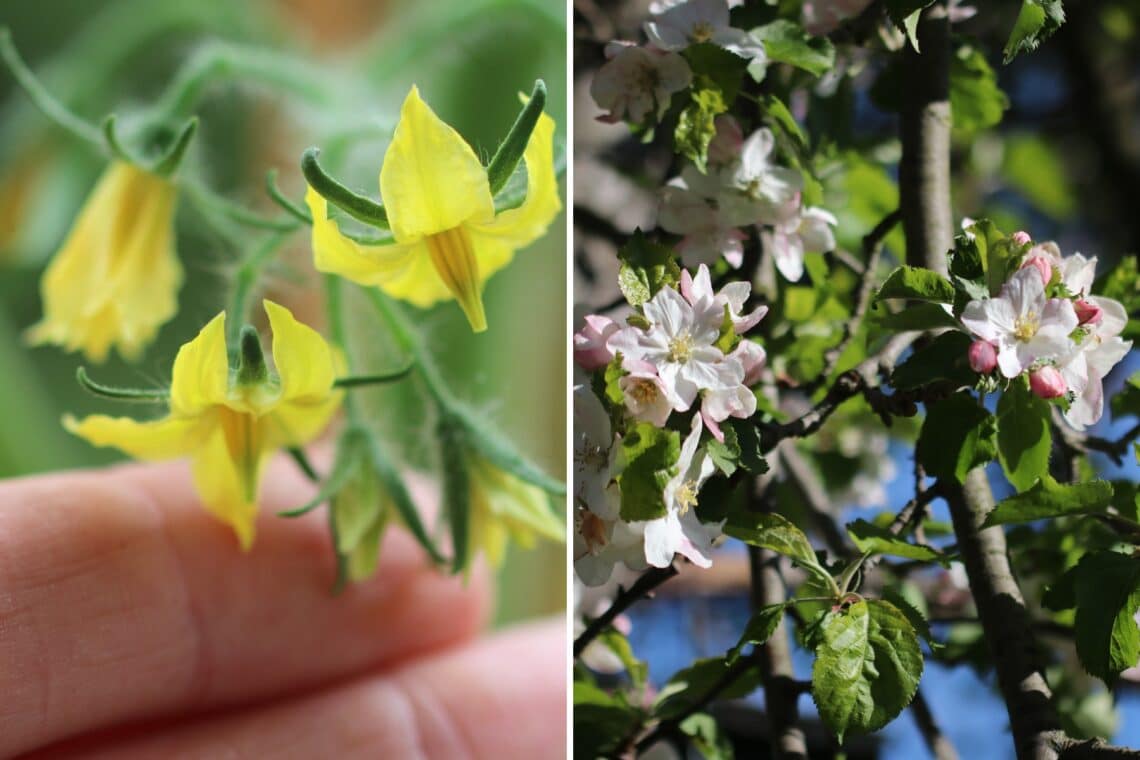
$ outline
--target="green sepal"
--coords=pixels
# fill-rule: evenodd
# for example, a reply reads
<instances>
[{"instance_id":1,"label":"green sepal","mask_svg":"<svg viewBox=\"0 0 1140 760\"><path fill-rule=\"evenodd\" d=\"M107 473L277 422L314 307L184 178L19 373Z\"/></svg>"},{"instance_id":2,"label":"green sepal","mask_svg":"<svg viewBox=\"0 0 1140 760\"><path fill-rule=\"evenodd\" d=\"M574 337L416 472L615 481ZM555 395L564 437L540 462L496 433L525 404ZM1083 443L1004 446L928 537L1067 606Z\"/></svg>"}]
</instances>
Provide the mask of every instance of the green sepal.
<instances>
[{"instance_id":1,"label":"green sepal","mask_svg":"<svg viewBox=\"0 0 1140 760\"><path fill-rule=\"evenodd\" d=\"M317 160L321 149L312 146L302 154L301 167L304 177L310 186L330 203L360 221L387 231L390 227L386 211L382 205L350 190L326 173Z\"/></svg>"},{"instance_id":2,"label":"green sepal","mask_svg":"<svg viewBox=\"0 0 1140 760\"><path fill-rule=\"evenodd\" d=\"M456 405L451 409L451 418L467 431L470 445L494 465L547 492L559 496L565 495L566 487L564 483L548 475L539 467L526 458L501 434L482 421L467 407Z\"/></svg>"},{"instance_id":3,"label":"green sepal","mask_svg":"<svg viewBox=\"0 0 1140 760\"><path fill-rule=\"evenodd\" d=\"M387 383L400 380L409 375L416 366L415 361L410 361L402 367L385 373L379 373L368 375L357 375L338 378L334 381L334 387L347 388Z\"/></svg>"},{"instance_id":4,"label":"green sepal","mask_svg":"<svg viewBox=\"0 0 1140 760\"><path fill-rule=\"evenodd\" d=\"M162 389L140 389L116 387L97 383L88 376L84 366L79 366L76 371L76 379L80 386L93 395L118 401L141 403L167 403L170 397L169 392Z\"/></svg>"},{"instance_id":5,"label":"green sepal","mask_svg":"<svg viewBox=\"0 0 1140 760\"><path fill-rule=\"evenodd\" d=\"M197 130L198 120L196 116L187 120L165 154L152 165L151 171L160 176L168 177L174 174L180 166L187 150Z\"/></svg>"},{"instance_id":6,"label":"green sepal","mask_svg":"<svg viewBox=\"0 0 1140 760\"><path fill-rule=\"evenodd\" d=\"M368 437L372 464L387 494L405 526L416 540L437 564L442 564L447 561L428 534L409 492L398 470L377 437L369 432Z\"/></svg>"},{"instance_id":7,"label":"green sepal","mask_svg":"<svg viewBox=\"0 0 1140 760\"><path fill-rule=\"evenodd\" d=\"M447 513L453 546L452 573L465 572L469 561L470 525L470 473L468 467L464 426L452 415L446 415L441 418L437 427L437 435L442 473L442 494Z\"/></svg>"},{"instance_id":8,"label":"green sepal","mask_svg":"<svg viewBox=\"0 0 1140 760\"><path fill-rule=\"evenodd\" d=\"M258 332L252 325L245 325L241 328L239 340L239 350L237 356L238 361L235 374L238 386L245 386L261 384L268 380L269 374Z\"/></svg>"},{"instance_id":9,"label":"green sepal","mask_svg":"<svg viewBox=\"0 0 1140 760\"><path fill-rule=\"evenodd\" d=\"M530 97L520 112L505 138L496 151L487 167L488 180L492 196L497 195L510 178L523 155L532 133L545 106L547 93L544 81L540 79L536 81Z\"/></svg>"}]
</instances>

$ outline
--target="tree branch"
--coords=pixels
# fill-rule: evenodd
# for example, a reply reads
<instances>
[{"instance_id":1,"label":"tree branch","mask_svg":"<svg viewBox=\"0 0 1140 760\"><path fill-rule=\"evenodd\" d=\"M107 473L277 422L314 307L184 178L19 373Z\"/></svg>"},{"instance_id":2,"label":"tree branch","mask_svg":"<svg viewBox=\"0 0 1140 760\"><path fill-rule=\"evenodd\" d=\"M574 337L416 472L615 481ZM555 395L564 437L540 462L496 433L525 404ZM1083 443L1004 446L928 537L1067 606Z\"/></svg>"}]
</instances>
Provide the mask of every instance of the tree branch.
<instances>
[{"instance_id":1,"label":"tree branch","mask_svg":"<svg viewBox=\"0 0 1140 760\"><path fill-rule=\"evenodd\" d=\"M920 688L916 693L910 707L920 731L935 760L957 760L958 754L954 746L942 732L935 720Z\"/></svg>"},{"instance_id":2,"label":"tree branch","mask_svg":"<svg viewBox=\"0 0 1140 760\"><path fill-rule=\"evenodd\" d=\"M661 584L676 576L679 572L675 562L664 568L652 568L643 573L633 585L620 591L608 609L596 619L592 620L583 632L574 642L573 654L575 658L579 657L588 645L609 626L623 612L638 600L647 596Z\"/></svg>"},{"instance_id":3,"label":"tree branch","mask_svg":"<svg viewBox=\"0 0 1140 760\"><path fill-rule=\"evenodd\" d=\"M776 758L796 758L807 760L806 734L798 724L798 696L803 691L795 677L784 615L773 633L766 644L754 650L751 661L759 664L764 684L765 704L769 719L772 751ZM749 546L752 609L785 602L786 597L785 586L778 568L779 555L771 551Z\"/></svg>"}]
</instances>

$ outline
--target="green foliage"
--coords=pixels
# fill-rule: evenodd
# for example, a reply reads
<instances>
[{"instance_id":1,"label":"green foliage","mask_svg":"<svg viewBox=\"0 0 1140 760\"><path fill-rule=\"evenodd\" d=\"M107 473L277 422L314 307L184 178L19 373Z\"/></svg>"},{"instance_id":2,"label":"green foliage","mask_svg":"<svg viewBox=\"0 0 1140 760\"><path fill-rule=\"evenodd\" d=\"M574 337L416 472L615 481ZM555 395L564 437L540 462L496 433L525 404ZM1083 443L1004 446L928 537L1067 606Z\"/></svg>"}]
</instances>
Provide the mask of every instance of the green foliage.
<instances>
[{"instance_id":1,"label":"green foliage","mask_svg":"<svg viewBox=\"0 0 1140 760\"><path fill-rule=\"evenodd\" d=\"M706 446L707 452L719 469L727 476L731 476L737 469L742 468L755 476L767 472L769 468L767 463L760 453L760 441L758 432L755 426L742 420L730 419L720 424L725 439L723 443L714 439L710 440Z\"/></svg>"},{"instance_id":2,"label":"green foliage","mask_svg":"<svg viewBox=\"0 0 1140 760\"><path fill-rule=\"evenodd\" d=\"M726 666L723 658L715 657L698 660L688 667L674 674L662 688L653 705L654 716L660 720L668 720L680 716L702 701L725 676ZM732 685L718 692L718 698L731 699L746 696L761 684L761 676L757 667L751 667L732 681Z\"/></svg>"},{"instance_id":3,"label":"green foliage","mask_svg":"<svg viewBox=\"0 0 1140 760\"><path fill-rule=\"evenodd\" d=\"M676 286L680 279L680 269L670 248L650 241L638 228L619 252L620 267L618 279L621 292L632 306L640 306L649 300L663 287Z\"/></svg>"},{"instance_id":4,"label":"green foliage","mask_svg":"<svg viewBox=\"0 0 1140 760\"><path fill-rule=\"evenodd\" d=\"M892 332L921 331L945 328L960 330L962 324L937 303L920 303L911 305L897 312L890 312L876 305L871 314L871 322L876 328Z\"/></svg>"},{"instance_id":5,"label":"green foliage","mask_svg":"<svg viewBox=\"0 0 1140 760\"><path fill-rule=\"evenodd\" d=\"M726 655L726 664L731 665L737 661L747 645L762 646L771 638L783 617L786 609L786 604L774 604L765 606L754 612L746 626L737 645L730 649Z\"/></svg>"},{"instance_id":6,"label":"green foliage","mask_svg":"<svg viewBox=\"0 0 1140 760\"><path fill-rule=\"evenodd\" d=\"M891 377L891 385L897 389L903 390L916 388L937 381L945 381L956 387L971 386L977 377L969 365L967 352L971 341L970 337L960 332L946 332L916 351L905 361L896 368Z\"/></svg>"},{"instance_id":7,"label":"green foliage","mask_svg":"<svg viewBox=\"0 0 1140 760\"><path fill-rule=\"evenodd\" d=\"M1006 136L1002 172L1006 181L1040 210L1055 219L1062 220L1070 218L1076 210L1076 199L1065 168L1056 151L1042 137L1031 134L1019 134Z\"/></svg>"},{"instance_id":8,"label":"green foliage","mask_svg":"<svg viewBox=\"0 0 1140 760\"><path fill-rule=\"evenodd\" d=\"M951 303L954 298L954 289L951 282L936 272L923 268L903 265L890 273L878 292L878 299L890 299L895 298L926 301L937 303Z\"/></svg>"},{"instance_id":9,"label":"green foliage","mask_svg":"<svg viewBox=\"0 0 1140 760\"><path fill-rule=\"evenodd\" d=\"M1027 491L1003 500L986 517L985 526L1031 521L1068 515L1101 512L1112 503L1113 486L1104 480L1071 484L1060 484L1046 473L1037 484Z\"/></svg>"},{"instance_id":10,"label":"green foliage","mask_svg":"<svg viewBox=\"0 0 1140 760\"><path fill-rule=\"evenodd\" d=\"M951 61L950 72L950 97L954 131L958 136L968 136L977 131L995 126L1001 121L1005 110L1009 107L1008 97L998 87L996 76L980 50L965 44L956 51Z\"/></svg>"},{"instance_id":11,"label":"green foliage","mask_svg":"<svg viewBox=\"0 0 1140 760\"><path fill-rule=\"evenodd\" d=\"M934 548L921 544L913 544L881 527L860 519L846 525L848 534L862 553L874 555L887 555L920 561L936 561L942 563L946 561L944 555Z\"/></svg>"},{"instance_id":12,"label":"green foliage","mask_svg":"<svg viewBox=\"0 0 1140 760\"><path fill-rule=\"evenodd\" d=\"M691 101L680 114L674 135L674 142L677 151L691 161L702 173L706 172L708 148L711 141L716 134L715 117L727 111L727 106L719 89L711 84L692 88Z\"/></svg>"},{"instance_id":13,"label":"green foliage","mask_svg":"<svg viewBox=\"0 0 1140 760\"><path fill-rule=\"evenodd\" d=\"M800 24L784 19L779 19L766 25L753 29L752 34L763 41L769 61L789 64L819 76L828 71L835 65L835 48L828 38L809 35Z\"/></svg>"},{"instance_id":14,"label":"green foliage","mask_svg":"<svg viewBox=\"0 0 1140 760\"><path fill-rule=\"evenodd\" d=\"M643 722L644 716L641 710L629 704L622 692L609 693L588 682L579 680L574 683L573 701L574 741L574 760L591 760L612 754L621 740Z\"/></svg>"},{"instance_id":15,"label":"green foliage","mask_svg":"<svg viewBox=\"0 0 1140 760\"><path fill-rule=\"evenodd\" d=\"M1019 379L1011 383L1008 389L1002 396L997 405L998 429L997 441L999 461L1009 481L1020 492L1026 491L1047 474L1051 442L1049 404L1031 393L1027 384Z\"/></svg>"},{"instance_id":16,"label":"green foliage","mask_svg":"<svg viewBox=\"0 0 1140 760\"><path fill-rule=\"evenodd\" d=\"M737 513L730 516L724 527L724 532L753 546L764 548L783 554L807 566L817 566L816 555L804 532L780 514L758 513Z\"/></svg>"},{"instance_id":17,"label":"green foliage","mask_svg":"<svg viewBox=\"0 0 1140 760\"><path fill-rule=\"evenodd\" d=\"M1062 0L1023 0L1019 14L1003 51L1004 63L1008 64L1020 53L1035 50L1041 43L1055 32L1065 21Z\"/></svg>"},{"instance_id":18,"label":"green foliage","mask_svg":"<svg viewBox=\"0 0 1140 760\"><path fill-rule=\"evenodd\" d=\"M1114 418L1127 415L1140 417L1140 371L1131 376L1121 390L1111 399L1111 407Z\"/></svg>"},{"instance_id":19,"label":"green foliage","mask_svg":"<svg viewBox=\"0 0 1140 760\"><path fill-rule=\"evenodd\" d=\"M619 631L611 626L600 633L596 641L610 650L624 666L634 688L640 689L645 685L648 674L648 664L636 658L627 638Z\"/></svg>"},{"instance_id":20,"label":"green foliage","mask_svg":"<svg viewBox=\"0 0 1140 760\"><path fill-rule=\"evenodd\" d=\"M693 81L705 81L709 87L718 90L727 106L731 106L737 97L747 65L747 61L715 44L706 42L692 45L685 49L682 54L689 64L693 74Z\"/></svg>"},{"instance_id":21,"label":"green foliage","mask_svg":"<svg viewBox=\"0 0 1140 760\"><path fill-rule=\"evenodd\" d=\"M916 51L920 51L917 35L917 26L923 9L933 4L934 0L887 0L886 5L890 19L900 30L904 31Z\"/></svg>"},{"instance_id":22,"label":"green foliage","mask_svg":"<svg viewBox=\"0 0 1140 760\"><path fill-rule=\"evenodd\" d=\"M969 470L993 460L997 454L996 436L997 432L997 419L976 401L969 393L959 392L930 406L917 443L916 458L928 474L943 480L963 482Z\"/></svg>"},{"instance_id":23,"label":"green foliage","mask_svg":"<svg viewBox=\"0 0 1140 760\"><path fill-rule=\"evenodd\" d=\"M887 601L870 600L857 602L839 611L828 614L823 621L812 677L812 694L821 717L842 743L848 734L864 734L880 729L896 717L913 699L925 665L915 630L904 614Z\"/></svg>"},{"instance_id":24,"label":"green foliage","mask_svg":"<svg viewBox=\"0 0 1140 760\"><path fill-rule=\"evenodd\" d=\"M675 472L680 452L680 434L676 431L657 428L649 423L637 423L622 440L617 467L617 479L621 492L620 517L627 521L640 521L653 519L666 515L666 510L663 495L663 489Z\"/></svg>"},{"instance_id":25,"label":"green foliage","mask_svg":"<svg viewBox=\"0 0 1140 760\"><path fill-rule=\"evenodd\" d=\"M1122 671L1135 666L1140 660L1140 634L1134 616L1140 608L1140 559L1109 551L1099 551L1085 555L1075 569L1074 586L1076 604L1075 628L1077 653L1086 670L1111 686Z\"/></svg>"},{"instance_id":26,"label":"green foliage","mask_svg":"<svg viewBox=\"0 0 1140 760\"><path fill-rule=\"evenodd\" d=\"M728 736L720 731L720 727L718 723L712 716L705 713L697 713L690 716L680 723L678 727L683 734L688 737L694 748L704 760L732 760L734 756L732 744Z\"/></svg>"}]
</instances>

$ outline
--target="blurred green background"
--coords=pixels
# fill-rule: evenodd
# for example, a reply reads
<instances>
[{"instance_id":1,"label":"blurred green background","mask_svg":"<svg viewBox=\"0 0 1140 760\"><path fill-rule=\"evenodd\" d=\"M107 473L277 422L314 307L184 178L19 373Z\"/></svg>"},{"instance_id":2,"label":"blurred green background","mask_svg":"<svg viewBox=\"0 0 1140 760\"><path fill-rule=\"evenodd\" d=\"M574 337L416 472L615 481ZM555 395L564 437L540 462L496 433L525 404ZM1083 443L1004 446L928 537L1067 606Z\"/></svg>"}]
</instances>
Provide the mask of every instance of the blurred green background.
<instances>
[{"instance_id":1,"label":"blurred green background","mask_svg":"<svg viewBox=\"0 0 1140 760\"><path fill-rule=\"evenodd\" d=\"M529 91L537 77L546 80L559 146L566 144L565 7L561 0L414 3L377 0L260 0L256 2L123 0L45 0L3 4L0 16L29 65L61 100L95 123L113 111L123 120L155 98L194 51L209 41L223 40L277 51L298 60L299 81L318 84L308 101L221 72L197 108L202 127L181 174L264 213L274 213L262 190L266 169L279 167L281 187L294 199L303 194L297 162L306 146L320 145L324 165L350 186L375 196L381 158L401 101L413 82L440 116L459 130L483 157L490 155L518 112L517 91ZM20 333L40 318L38 279L107 160L48 123L0 69L0 385L0 477L103 464L116 456L68 436L59 425L61 413L122 412L80 391L73 377L82 357L25 345ZM486 286L489 332L473 336L454 302L412 316L429 337L457 394L484 410L532 459L559 478L566 472L565 215L560 216L545 238L524 251ZM178 250L187 272L178 314L137 366L114 359L94 371L97 378L114 384L148 386L165 381L176 349L226 304L234 262L248 246L221 232L182 198L178 220ZM498 623L565 609L565 549L542 543L530 552L512 551L500 575ZM433 454L424 409L411 383L364 392L379 429L400 448L409 466L429 467ZM321 293L311 268L307 231L295 233L263 284L263 292L292 306L302 319L321 322ZM371 313L357 303L352 327L361 369L382 368L395 362ZM247 232L249 244L263 233Z\"/></svg>"}]
</instances>

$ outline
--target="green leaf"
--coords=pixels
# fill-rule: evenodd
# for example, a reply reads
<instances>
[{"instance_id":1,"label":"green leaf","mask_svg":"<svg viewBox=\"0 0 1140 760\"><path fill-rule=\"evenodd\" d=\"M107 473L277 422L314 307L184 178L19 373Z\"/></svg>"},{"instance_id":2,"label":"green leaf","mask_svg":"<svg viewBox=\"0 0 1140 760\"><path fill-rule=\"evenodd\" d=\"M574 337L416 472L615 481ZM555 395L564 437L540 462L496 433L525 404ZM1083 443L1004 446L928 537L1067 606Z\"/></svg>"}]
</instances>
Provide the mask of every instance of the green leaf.
<instances>
[{"instance_id":1,"label":"green leaf","mask_svg":"<svg viewBox=\"0 0 1140 760\"><path fill-rule=\"evenodd\" d=\"M588 682L575 680L573 697L574 756L575 760L592 760L612 754L623 737L628 735L643 723L645 716L641 710L627 703L621 694L611 694Z\"/></svg>"},{"instance_id":2,"label":"green leaf","mask_svg":"<svg viewBox=\"0 0 1140 760\"><path fill-rule=\"evenodd\" d=\"M920 51L917 37L917 26L923 9L933 4L934 0L887 0L886 5L891 20L900 30L904 31L916 51Z\"/></svg>"},{"instance_id":3,"label":"green leaf","mask_svg":"<svg viewBox=\"0 0 1140 760\"><path fill-rule=\"evenodd\" d=\"M962 324L937 303L920 303L911 305L897 312L889 312L876 304L872 311L872 324L879 329L894 332L921 331L944 328L962 330Z\"/></svg>"},{"instance_id":4,"label":"green leaf","mask_svg":"<svg viewBox=\"0 0 1140 760\"><path fill-rule=\"evenodd\" d=\"M878 730L895 718L913 699L925 665L915 629L899 610L886 601L858 601L841 611L830 613L824 621L812 676L812 693L821 717L842 743L847 734L863 734Z\"/></svg>"},{"instance_id":5,"label":"green leaf","mask_svg":"<svg viewBox=\"0 0 1140 760\"><path fill-rule=\"evenodd\" d=\"M861 552L867 554L888 555L921 561L935 561L945 564L946 558L942 553L931 547L920 544L912 544L883 528L860 519L847 525L847 532Z\"/></svg>"},{"instance_id":6,"label":"green leaf","mask_svg":"<svg viewBox=\"0 0 1140 760\"><path fill-rule=\"evenodd\" d=\"M680 269L674 258L674 252L669 248L648 240L638 228L618 253L621 264L618 279L621 292L632 306L640 306L649 300L663 287L677 286L680 279Z\"/></svg>"},{"instance_id":7,"label":"green leaf","mask_svg":"<svg viewBox=\"0 0 1140 760\"><path fill-rule=\"evenodd\" d=\"M969 470L993 460L997 454L996 438L997 430L997 419L980 405L969 393L960 392L929 406L919 437L916 449L916 458L928 474L943 480L952 480L962 483Z\"/></svg>"},{"instance_id":8,"label":"green leaf","mask_svg":"<svg viewBox=\"0 0 1140 760\"><path fill-rule=\"evenodd\" d=\"M765 606L754 612L743 632L739 641L726 655L726 664L731 665L739 659L746 645L761 646L771 638L783 617L786 609L786 604L775 604Z\"/></svg>"},{"instance_id":9,"label":"green leaf","mask_svg":"<svg viewBox=\"0 0 1140 760\"><path fill-rule=\"evenodd\" d=\"M1125 339L1140 339L1140 320L1136 319L1136 315L1140 310L1140 264L1135 256L1123 256L1117 266L1094 285L1094 292L1119 301L1130 315L1130 319L1121 337Z\"/></svg>"},{"instance_id":10,"label":"green leaf","mask_svg":"<svg viewBox=\"0 0 1140 760\"><path fill-rule=\"evenodd\" d=\"M1140 607L1140 559L1109 551L1099 551L1084 556L1076 568L1075 586L1077 605L1075 620L1076 649L1080 660L1087 671L1112 686L1120 672L1137 665L1140 660L1140 634L1134 616Z\"/></svg>"},{"instance_id":11,"label":"green leaf","mask_svg":"<svg viewBox=\"0 0 1140 760\"><path fill-rule=\"evenodd\" d=\"M710 83L694 87L691 93L691 101L681 113L674 134L675 151L691 160L701 173L706 173L709 144L716 134L715 117L727 111L727 106L719 89Z\"/></svg>"},{"instance_id":12,"label":"green leaf","mask_svg":"<svg viewBox=\"0 0 1140 760\"><path fill-rule=\"evenodd\" d=\"M707 80L719 91L726 105L731 106L739 92L748 61L711 42L689 45L681 54L687 60L693 73L693 81Z\"/></svg>"},{"instance_id":13,"label":"green leaf","mask_svg":"<svg viewBox=\"0 0 1140 760\"><path fill-rule=\"evenodd\" d=\"M1102 480L1073 484L1060 484L1046 473L1036 485L1024 492L1001 501L987 516L983 526L987 526L1024 522L1070 515L1102 512L1112 503L1113 487L1109 482Z\"/></svg>"},{"instance_id":14,"label":"green leaf","mask_svg":"<svg viewBox=\"0 0 1140 760\"><path fill-rule=\"evenodd\" d=\"M891 273L879 290L877 298L882 299L896 298L927 301L938 303L951 303L954 298L954 288L951 282L940 274L931 270L918 267L900 266Z\"/></svg>"},{"instance_id":15,"label":"green leaf","mask_svg":"<svg viewBox=\"0 0 1140 760\"><path fill-rule=\"evenodd\" d=\"M1001 121L1005 110L1009 107L1009 99L998 86L996 75L980 50L965 44L957 50L951 60L950 73L950 98L954 131L960 135L968 135L978 130L995 126Z\"/></svg>"},{"instance_id":16,"label":"green leaf","mask_svg":"<svg viewBox=\"0 0 1140 760\"><path fill-rule=\"evenodd\" d=\"M1114 418L1128 415L1140 417L1140 371L1131 376L1121 390L1111 399L1111 407Z\"/></svg>"},{"instance_id":17,"label":"green leaf","mask_svg":"<svg viewBox=\"0 0 1140 760\"><path fill-rule=\"evenodd\" d=\"M761 110L765 117L765 121L771 126L777 135L783 135L796 151L806 151L808 140L806 135L784 102L774 95L764 95L760 104Z\"/></svg>"},{"instance_id":18,"label":"green leaf","mask_svg":"<svg viewBox=\"0 0 1140 760\"><path fill-rule=\"evenodd\" d=\"M804 70L816 76L820 76L834 66L835 58L835 48L828 38L809 35L800 24L784 19L780 19L752 30L752 35L763 40L769 62L786 63Z\"/></svg>"},{"instance_id":19,"label":"green leaf","mask_svg":"<svg viewBox=\"0 0 1140 760\"><path fill-rule=\"evenodd\" d=\"M813 566L817 565L817 558L806 535L796 526L781 515L766 513L749 513L743 514L733 513L724 527L724 532L753 546L764 548L783 554L805 564Z\"/></svg>"},{"instance_id":20,"label":"green leaf","mask_svg":"<svg viewBox=\"0 0 1140 760\"><path fill-rule=\"evenodd\" d=\"M627 521L641 521L655 519L666 514L663 489L675 472L680 453L680 436L677 431L660 429L649 423L637 423L622 440L617 465L617 479L621 492L620 517Z\"/></svg>"},{"instance_id":21,"label":"green leaf","mask_svg":"<svg viewBox=\"0 0 1140 760\"><path fill-rule=\"evenodd\" d=\"M708 442L706 449L715 464L725 475L730 476L738 469L742 468L755 475L764 474L769 468L765 459L761 456L759 434L755 426L746 421L731 418L720 424L725 439L723 443L713 439Z\"/></svg>"},{"instance_id":22,"label":"green leaf","mask_svg":"<svg viewBox=\"0 0 1140 760\"><path fill-rule=\"evenodd\" d=\"M674 674L662 688L653 705L653 715L660 720L668 720L680 716L705 699L710 692L726 674L727 669L723 658L715 657L698 660L688 667ZM752 667L736 678L731 685L717 694L719 699L733 699L748 695L762 683L758 668Z\"/></svg>"},{"instance_id":23,"label":"green leaf","mask_svg":"<svg viewBox=\"0 0 1140 760\"><path fill-rule=\"evenodd\" d=\"M1074 214L1078 197L1072 187L1067 170L1060 158L1059 151L1043 138L1034 134L1018 134L1006 137L1002 162L1002 172L1007 182L1040 210L1057 220L1066 220Z\"/></svg>"},{"instance_id":24,"label":"green leaf","mask_svg":"<svg viewBox=\"0 0 1140 760\"><path fill-rule=\"evenodd\" d=\"M688 736L693 747L704 760L734 760L733 746L728 735L720 730L719 724L712 716L706 713L697 713L690 716L680 723L678 727L684 735Z\"/></svg>"},{"instance_id":25,"label":"green leaf","mask_svg":"<svg viewBox=\"0 0 1140 760\"><path fill-rule=\"evenodd\" d=\"M1003 63L1008 64L1020 53L1035 50L1041 43L1055 32L1066 20L1061 0L1023 0L1020 12L1003 51Z\"/></svg>"},{"instance_id":26,"label":"green leaf","mask_svg":"<svg viewBox=\"0 0 1140 760\"><path fill-rule=\"evenodd\" d=\"M903 591L907 586L900 588L888 586L882 591L882 598L897 608L907 619L917 634L926 641L932 652L938 653L946 646L935 639L926 616L918 606L904 595ZM925 600L920 590L910 583L908 587L914 590L914 597L925 608Z\"/></svg>"},{"instance_id":27,"label":"green leaf","mask_svg":"<svg viewBox=\"0 0 1140 760\"><path fill-rule=\"evenodd\" d=\"M639 688L645 684L648 674L648 664L637 659L634 654L627 638L615 628L611 626L598 635L597 640L614 654L625 668L634 687Z\"/></svg>"},{"instance_id":28,"label":"green leaf","mask_svg":"<svg viewBox=\"0 0 1140 760\"><path fill-rule=\"evenodd\" d=\"M706 446L706 450L713 462L726 476L730 476L737 470L740 457L740 446L734 429L726 426L721 428L725 439L723 443L714 439L710 440Z\"/></svg>"},{"instance_id":29,"label":"green leaf","mask_svg":"<svg viewBox=\"0 0 1140 760\"><path fill-rule=\"evenodd\" d=\"M1051 443L1049 404L1031 393L1026 383L1019 380L1012 383L1009 388L1002 396L997 405L998 431L997 437L999 461L1008 479L1019 492L1026 491L1047 474Z\"/></svg>"},{"instance_id":30,"label":"green leaf","mask_svg":"<svg viewBox=\"0 0 1140 760\"><path fill-rule=\"evenodd\" d=\"M968 352L971 338L960 332L948 332L939 336L929 343L916 351L893 372L890 385L899 390L913 389L935 382L951 382L955 387L972 386L978 375L969 367Z\"/></svg>"}]
</instances>

